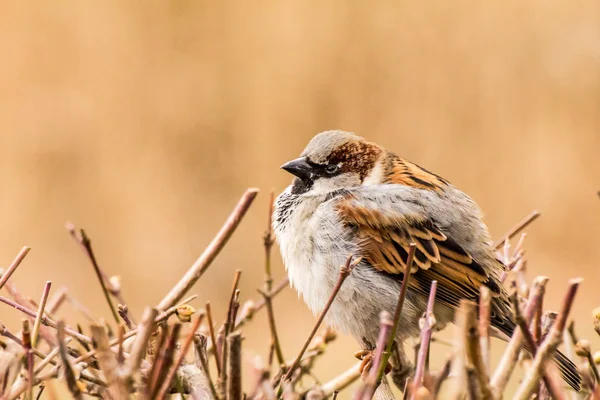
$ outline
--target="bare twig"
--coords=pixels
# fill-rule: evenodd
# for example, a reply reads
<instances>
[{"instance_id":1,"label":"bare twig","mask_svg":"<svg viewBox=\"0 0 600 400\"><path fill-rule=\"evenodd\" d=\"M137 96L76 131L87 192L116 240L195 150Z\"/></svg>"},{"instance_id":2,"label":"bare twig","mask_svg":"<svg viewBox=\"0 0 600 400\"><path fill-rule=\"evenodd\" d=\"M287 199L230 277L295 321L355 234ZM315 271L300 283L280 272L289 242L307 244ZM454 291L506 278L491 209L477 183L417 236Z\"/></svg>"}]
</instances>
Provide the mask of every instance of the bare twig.
<instances>
[{"instance_id":1,"label":"bare twig","mask_svg":"<svg viewBox=\"0 0 600 400\"><path fill-rule=\"evenodd\" d=\"M239 293L238 286L241 275L241 271L237 269L234 279L226 319L223 325L223 340L226 341L228 336L231 331L230 327L234 324L237 309L239 306ZM219 379L219 388L221 393L225 393L227 379L228 351L228 345L223 341L221 351L221 373Z\"/></svg>"},{"instance_id":2,"label":"bare twig","mask_svg":"<svg viewBox=\"0 0 600 400\"><path fill-rule=\"evenodd\" d=\"M188 351L193 340L194 336L200 325L204 317L204 314L200 314L196 319L193 324L191 329L186 338L178 356L176 360L171 367L168 372L161 387L157 397L159 399L163 399L167 394L171 386L171 383L177 373L178 368L181 366L186 354Z\"/></svg>"},{"instance_id":3,"label":"bare twig","mask_svg":"<svg viewBox=\"0 0 600 400\"><path fill-rule=\"evenodd\" d=\"M74 225L70 223L67 223L67 229L75 240L81 245L92 265L102 289L104 296L114 318L117 324L121 323L115 306L112 301L110 292L107 287L106 276L101 269L94 254L90 239L82 228L79 231L79 235L77 235Z\"/></svg>"},{"instance_id":4,"label":"bare twig","mask_svg":"<svg viewBox=\"0 0 600 400\"><path fill-rule=\"evenodd\" d=\"M129 314L129 310L127 305L119 304L118 305L118 313L121 318L129 330L137 328L135 324L132 320Z\"/></svg>"},{"instance_id":5,"label":"bare twig","mask_svg":"<svg viewBox=\"0 0 600 400\"><path fill-rule=\"evenodd\" d=\"M353 261L353 257L352 255L348 257L345 265L341 268L338 280L326 304L306 341L298 355L282 380L282 383L290 380L295 370L298 366L305 352L330 308L338 293L347 277L349 276L353 269L361 260L361 257ZM284 387L280 384L280 390ZM280 396L281 392L277 394Z\"/></svg>"},{"instance_id":6,"label":"bare twig","mask_svg":"<svg viewBox=\"0 0 600 400\"><path fill-rule=\"evenodd\" d=\"M408 254L405 271L400 290L397 303L394 314L393 325L390 337L389 337L383 357L382 364L379 365L378 376L377 374L378 382L383 377L388 360L392 352L393 343L394 344L402 310L408 287L411 275L414 256L416 248L416 244L412 242L409 246Z\"/></svg>"},{"instance_id":7,"label":"bare twig","mask_svg":"<svg viewBox=\"0 0 600 400\"><path fill-rule=\"evenodd\" d=\"M501 238L494 243L494 248L499 249L503 245L506 240L510 239L516 235L524 229L541 215L539 211L534 210L526 217L510 230Z\"/></svg>"},{"instance_id":8,"label":"bare twig","mask_svg":"<svg viewBox=\"0 0 600 400\"><path fill-rule=\"evenodd\" d=\"M330 396L335 392L340 391L346 388L356 381L360 376L361 362L355 364L350 368L343 373L329 381L313 389L307 393L315 395L320 395L326 398ZM311 397L308 394L307 397Z\"/></svg>"},{"instance_id":9,"label":"bare twig","mask_svg":"<svg viewBox=\"0 0 600 400\"><path fill-rule=\"evenodd\" d=\"M28 246L24 246L10 265L5 272L1 274L0 281L0 290L4 286L11 276L16 270L30 250L32 249Z\"/></svg>"},{"instance_id":10,"label":"bare twig","mask_svg":"<svg viewBox=\"0 0 600 400\"><path fill-rule=\"evenodd\" d=\"M69 360L68 351L65 342L65 326L63 321L59 321L56 328L57 332L59 347L59 352L62 362L64 369L67 385L73 397L77 400L83 399L82 393L77 383L77 379L74 371L70 361Z\"/></svg>"},{"instance_id":11,"label":"bare twig","mask_svg":"<svg viewBox=\"0 0 600 400\"><path fill-rule=\"evenodd\" d=\"M491 292L489 288L485 286L481 286L480 291L479 318L479 332L481 353L485 369L485 373L489 376L490 372L490 337L489 330L490 332L491 309Z\"/></svg>"},{"instance_id":12,"label":"bare twig","mask_svg":"<svg viewBox=\"0 0 600 400\"><path fill-rule=\"evenodd\" d=\"M354 398L361 400L370 400L373 396L379 383L378 378L378 371L380 366L384 359L383 355L393 327L393 322L390 314L386 311L382 311L380 317L380 329L376 347L373 363L370 369L368 378L363 386Z\"/></svg>"},{"instance_id":13,"label":"bare twig","mask_svg":"<svg viewBox=\"0 0 600 400\"><path fill-rule=\"evenodd\" d=\"M111 350L107 333L104 326L96 325L92 325L91 327L92 336L94 340L94 347L97 351L97 357L100 368L106 377L109 387L109 394L111 398L122 399L127 398L129 391L123 379L121 379L121 369L117 358Z\"/></svg>"},{"instance_id":14,"label":"bare twig","mask_svg":"<svg viewBox=\"0 0 600 400\"><path fill-rule=\"evenodd\" d=\"M260 300L254 302L251 300L245 303L240 314L237 318L234 331L238 329L251 320L255 313L261 309L266 306L266 300L263 295ZM280 281L271 292L267 293L271 299L271 300L284 289L289 286L289 279L290 278L286 277Z\"/></svg>"},{"instance_id":15,"label":"bare twig","mask_svg":"<svg viewBox=\"0 0 600 400\"><path fill-rule=\"evenodd\" d=\"M211 378L208 362L207 343L207 337L201 334L197 334L194 336L195 354L196 365L204 374L203 381L200 388L197 390L202 390L204 397L199 398L211 398L215 400L219 398L214 383Z\"/></svg>"},{"instance_id":16,"label":"bare twig","mask_svg":"<svg viewBox=\"0 0 600 400\"><path fill-rule=\"evenodd\" d=\"M40 301L36 317L35 318L31 339L32 339L32 347L36 347L42 316L43 316L47 302L51 285L51 281L47 281L44 287Z\"/></svg>"},{"instance_id":17,"label":"bare twig","mask_svg":"<svg viewBox=\"0 0 600 400\"><path fill-rule=\"evenodd\" d=\"M13 301L2 296L0 296L0 301L16 309L33 318L37 318L37 313ZM92 344L92 340L88 337L77 332L69 328L64 327L64 332L77 339L88 344ZM41 324L57 329L58 324L46 316L41 316L40 319Z\"/></svg>"},{"instance_id":18,"label":"bare twig","mask_svg":"<svg viewBox=\"0 0 600 400\"><path fill-rule=\"evenodd\" d=\"M207 322L208 324L211 341L213 345L215 360L217 371L217 375L220 376L221 372L220 355L217 349L216 342L217 344L214 328L214 324L211 309L210 302L207 302L205 307L206 309Z\"/></svg>"},{"instance_id":19,"label":"bare twig","mask_svg":"<svg viewBox=\"0 0 600 400\"><path fill-rule=\"evenodd\" d=\"M506 349L503 354L501 359L491 379L491 386L497 398L503 392L516 365L523 341L523 335L518 327L516 327ZM539 277L534 280L531 288L529 297L524 314L524 318L528 325L533 317L538 304L545 292L545 287L548 281L548 277Z\"/></svg>"},{"instance_id":20,"label":"bare twig","mask_svg":"<svg viewBox=\"0 0 600 400\"><path fill-rule=\"evenodd\" d=\"M153 368L152 381L153 385L149 393L151 393L150 399L163 399L158 396L161 386L165 381L173 362L173 357L181 328L181 323L175 323L169 327L164 343L160 350L158 356L155 360L155 368Z\"/></svg>"},{"instance_id":21,"label":"bare twig","mask_svg":"<svg viewBox=\"0 0 600 400\"><path fill-rule=\"evenodd\" d=\"M484 361L481 352L479 332L477 327L475 303L465 301L461 301L461 310L465 315L463 330L465 343L466 357L469 368L472 367L473 373L483 397L487 399L492 399L493 397L489 384L489 380Z\"/></svg>"},{"instance_id":22,"label":"bare twig","mask_svg":"<svg viewBox=\"0 0 600 400\"><path fill-rule=\"evenodd\" d=\"M265 275L264 292L260 292L263 296L267 311L272 343L278 362L280 366L284 364L285 360L277 332L272 300L269 294L272 290L272 284L273 280L271 272L271 251L274 244L274 237L272 231L272 218L274 203L274 192L271 190L269 201L268 217L267 226L267 230L264 236L265 262Z\"/></svg>"},{"instance_id":23,"label":"bare twig","mask_svg":"<svg viewBox=\"0 0 600 400\"><path fill-rule=\"evenodd\" d=\"M208 268L227 242L257 195L259 189L248 189L244 194L235 208L221 229L199 258L193 263L185 274L180 280L161 301L157 307L160 311L172 306L180 300L192 287Z\"/></svg>"},{"instance_id":24,"label":"bare twig","mask_svg":"<svg viewBox=\"0 0 600 400\"><path fill-rule=\"evenodd\" d=\"M242 361L241 363L242 356L241 351L242 337L240 333L234 332L227 337L227 344L229 356L227 366L228 373L227 374L227 400L242 400L242 387L241 383L242 377Z\"/></svg>"},{"instance_id":25,"label":"bare twig","mask_svg":"<svg viewBox=\"0 0 600 400\"><path fill-rule=\"evenodd\" d=\"M528 400L534 392L536 384L544 370L546 361L553 355L561 341L571 307L581 279L574 279L570 281L568 290L562 305L561 310L555 323L552 327L548 335L539 348L533 360L531 367L527 370L524 378L514 398L518 400Z\"/></svg>"},{"instance_id":26,"label":"bare twig","mask_svg":"<svg viewBox=\"0 0 600 400\"><path fill-rule=\"evenodd\" d=\"M427 361L429 354L429 350L433 326L434 328L436 321L433 313L437 288L437 281L432 281L431 286L426 313L423 319L421 331L421 343L418 354L414 379L413 382L413 391L423 385L423 380L427 371L426 372Z\"/></svg>"},{"instance_id":27,"label":"bare twig","mask_svg":"<svg viewBox=\"0 0 600 400\"><path fill-rule=\"evenodd\" d=\"M130 351L130 357L127 359L126 364L125 375L127 379L131 379L132 374L139 369L143 359L145 358L148 344L148 341L154 330L155 322L158 312L155 308L147 307L144 312L142 319L137 329L138 333Z\"/></svg>"},{"instance_id":28,"label":"bare twig","mask_svg":"<svg viewBox=\"0 0 600 400\"><path fill-rule=\"evenodd\" d=\"M538 347L525 319L521 312L517 293L515 291L511 297L512 302L515 315L515 320L521 331L526 346L534 357L535 357ZM564 399L559 385L552 381L552 376L542 371L542 377L547 389L551 395L553 399L559 400Z\"/></svg>"},{"instance_id":29,"label":"bare twig","mask_svg":"<svg viewBox=\"0 0 600 400\"><path fill-rule=\"evenodd\" d=\"M28 386L26 395L26 399L31 400L33 396L34 377L34 361L32 347L33 349L32 340L29 320L25 319L22 322L23 326L22 333L22 339L23 347L26 353L26 365Z\"/></svg>"}]
</instances>

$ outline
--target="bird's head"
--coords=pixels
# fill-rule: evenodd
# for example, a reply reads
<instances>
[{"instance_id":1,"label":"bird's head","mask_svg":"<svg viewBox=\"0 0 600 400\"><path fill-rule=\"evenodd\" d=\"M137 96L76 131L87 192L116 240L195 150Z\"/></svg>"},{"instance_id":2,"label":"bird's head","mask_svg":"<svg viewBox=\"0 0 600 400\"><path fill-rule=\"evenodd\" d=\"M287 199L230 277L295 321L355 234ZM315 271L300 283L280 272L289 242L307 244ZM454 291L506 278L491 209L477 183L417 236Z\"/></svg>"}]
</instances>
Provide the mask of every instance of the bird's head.
<instances>
[{"instance_id":1,"label":"bird's head","mask_svg":"<svg viewBox=\"0 0 600 400\"><path fill-rule=\"evenodd\" d=\"M327 193L341 189L347 189L364 184L382 183L382 167L379 161L385 152L383 148L352 133L338 130L333 130L320 133L313 137L304 150L300 157L284 164L280 167L295 176L292 192L296 194L309 193Z\"/></svg>"}]
</instances>

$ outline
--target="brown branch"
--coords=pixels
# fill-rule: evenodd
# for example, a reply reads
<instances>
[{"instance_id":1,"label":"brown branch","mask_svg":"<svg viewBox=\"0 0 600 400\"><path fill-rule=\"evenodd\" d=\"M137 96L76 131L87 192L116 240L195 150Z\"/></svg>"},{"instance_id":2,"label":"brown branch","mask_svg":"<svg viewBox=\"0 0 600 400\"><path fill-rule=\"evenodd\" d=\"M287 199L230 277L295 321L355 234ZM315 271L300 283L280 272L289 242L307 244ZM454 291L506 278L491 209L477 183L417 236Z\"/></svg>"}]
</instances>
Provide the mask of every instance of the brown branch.
<instances>
[{"instance_id":1,"label":"brown branch","mask_svg":"<svg viewBox=\"0 0 600 400\"><path fill-rule=\"evenodd\" d=\"M107 333L104 326L96 325L91 325L92 338L94 339L94 347L97 352L97 359L101 370L106 377L109 387L109 395L111 398L124 399L130 394L123 379L121 379L121 369L117 358L111 350Z\"/></svg>"},{"instance_id":2,"label":"brown branch","mask_svg":"<svg viewBox=\"0 0 600 400\"><path fill-rule=\"evenodd\" d=\"M501 238L494 243L494 248L499 249L503 245L505 241L509 240L520 232L524 229L541 215L539 211L534 210L526 217L516 225L512 228Z\"/></svg>"},{"instance_id":3,"label":"brown branch","mask_svg":"<svg viewBox=\"0 0 600 400\"><path fill-rule=\"evenodd\" d=\"M204 317L204 314L200 314L196 319L193 324L191 329L186 338L178 356L176 360L171 367L166 376L158 393L157 399L163 399L167 394L171 386L171 382L172 382L177 373L178 368L181 366L186 354L188 351L193 340L194 336L200 325Z\"/></svg>"},{"instance_id":4,"label":"brown branch","mask_svg":"<svg viewBox=\"0 0 600 400\"><path fill-rule=\"evenodd\" d=\"M413 390L416 390L423 385L423 381L426 373L427 361L429 357L429 352L432 330L436 322L434 314L433 314L437 289L437 281L433 280L431 284L430 294L429 296L427 308L423 321L421 331L421 343L418 354L413 385Z\"/></svg>"},{"instance_id":5,"label":"brown branch","mask_svg":"<svg viewBox=\"0 0 600 400\"><path fill-rule=\"evenodd\" d=\"M155 322L158 312L155 308L147 307L144 312L140 323L137 328L137 336L131 348L129 357L126 362L125 374L126 380L132 379L132 375L138 370L147 352L148 341L154 330L155 326Z\"/></svg>"},{"instance_id":6,"label":"brown branch","mask_svg":"<svg viewBox=\"0 0 600 400\"><path fill-rule=\"evenodd\" d=\"M231 334L227 338L227 344L229 356L227 366L227 400L242 400L242 356L241 351L242 337L240 333L236 332Z\"/></svg>"},{"instance_id":7,"label":"brown branch","mask_svg":"<svg viewBox=\"0 0 600 400\"><path fill-rule=\"evenodd\" d=\"M483 398L490 399L494 397L489 386L489 380L488 375L485 370L486 369L481 352L479 332L477 327L476 308L475 303L462 300L461 303L461 312L464 313L463 326L464 341L466 353L466 360L470 371L472 369L474 377L477 382Z\"/></svg>"},{"instance_id":8,"label":"brown branch","mask_svg":"<svg viewBox=\"0 0 600 400\"><path fill-rule=\"evenodd\" d=\"M348 257L345 265L341 268L338 280L324 308L321 312L317 321L298 355L282 380L280 386L280 390L277 397L279 397L283 388L283 383L290 380L295 370L298 366L304 354L326 315L346 279L351 273L354 268L362 259L358 258L352 262L353 257L352 255Z\"/></svg>"},{"instance_id":9,"label":"brown branch","mask_svg":"<svg viewBox=\"0 0 600 400\"><path fill-rule=\"evenodd\" d=\"M59 321L56 328L59 346L59 353L61 358L67 384L68 387L73 397L77 400L83 399L82 393L77 383L77 379L68 355L68 350L65 343L65 326L63 321Z\"/></svg>"},{"instance_id":10,"label":"brown branch","mask_svg":"<svg viewBox=\"0 0 600 400\"><path fill-rule=\"evenodd\" d=\"M481 353L485 369L485 373L489 376L490 372L490 332L491 310L491 292L489 288L482 285L480 289L479 318L479 332Z\"/></svg>"},{"instance_id":11,"label":"brown branch","mask_svg":"<svg viewBox=\"0 0 600 400\"><path fill-rule=\"evenodd\" d=\"M414 256L416 248L416 244L412 242L409 246L407 261L405 271L400 290L397 303L394 314L392 331L386 346L386 350L383 355L382 365L380 364L377 377L379 382L384 374L387 363L392 351L393 344L394 344L402 310L408 287L411 275Z\"/></svg>"},{"instance_id":12,"label":"brown branch","mask_svg":"<svg viewBox=\"0 0 600 400\"><path fill-rule=\"evenodd\" d=\"M521 312L517 293L515 291L511 297L514 313L515 311L515 321L523 335L525 344L534 358L536 354L538 346L530 330L526 321ZM553 382L552 375L542 371L542 377L545 385L553 399L559 400L564 399L564 397L560 389L560 385L555 382ZM537 391L537 386L533 391Z\"/></svg>"},{"instance_id":13,"label":"brown branch","mask_svg":"<svg viewBox=\"0 0 600 400\"><path fill-rule=\"evenodd\" d=\"M3 272L0 278L0 290L4 286L11 276L16 270L19 266L25 257L31 249L30 247L24 246L20 251L16 257L12 262L5 272Z\"/></svg>"},{"instance_id":14,"label":"brown branch","mask_svg":"<svg viewBox=\"0 0 600 400\"><path fill-rule=\"evenodd\" d=\"M242 308L240 315L236 318L235 331L241 327L251 320L257 311L261 310L262 308L266 306L266 300L263 296L260 300L255 302L251 300L247 301ZM266 294L272 299L284 289L289 286L289 279L290 278L286 277L280 281L271 292Z\"/></svg>"},{"instance_id":15,"label":"brown branch","mask_svg":"<svg viewBox=\"0 0 600 400\"><path fill-rule=\"evenodd\" d=\"M220 230L199 258L192 264L188 270L180 280L161 301L156 309L163 310L169 308L179 301L191 288L198 280L208 268L222 249L237 227L252 203L258 192L258 189L248 189L244 194Z\"/></svg>"},{"instance_id":16,"label":"brown branch","mask_svg":"<svg viewBox=\"0 0 600 400\"><path fill-rule=\"evenodd\" d=\"M306 397L309 398L313 398L310 396L316 396L320 395L326 398L332 395L337 391L340 391L346 388L356 381L360 376L361 362L355 364L350 368L341 374L329 381L315 388L311 389L308 393Z\"/></svg>"},{"instance_id":17,"label":"brown branch","mask_svg":"<svg viewBox=\"0 0 600 400\"><path fill-rule=\"evenodd\" d=\"M46 314L50 316L58 311L59 308L67 298L67 294L68 290L67 288L63 286L56 291L55 292L52 297L48 300L46 308Z\"/></svg>"},{"instance_id":18,"label":"brown branch","mask_svg":"<svg viewBox=\"0 0 600 400\"><path fill-rule=\"evenodd\" d=\"M523 335L518 325L514 331L512 336L491 379L491 386L497 398L503 393L517 362L519 354L521 350L523 339ZM537 277L534 281L531 288L524 314L524 318L528 326L532 319L536 309L544 294L546 285L548 281L548 277Z\"/></svg>"},{"instance_id":19,"label":"brown branch","mask_svg":"<svg viewBox=\"0 0 600 400\"><path fill-rule=\"evenodd\" d=\"M132 320L129 314L129 310L127 305L119 304L118 305L118 313L121 318L129 330L134 329L135 329L136 325L135 324Z\"/></svg>"},{"instance_id":20,"label":"brown branch","mask_svg":"<svg viewBox=\"0 0 600 400\"><path fill-rule=\"evenodd\" d=\"M161 347L157 357L156 357L151 377L151 390L149 391L151 399L163 399L158 396L162 384L165 380L170 368L173 364L173 357L181 328L181 323L176 323L168 327L168 331L166 334L166 339Z\"/></svg>"},{"instance_id":21,"label":"brown branch","mask_svg":"<svg viewBox=\"0 0 600 400\"><path fill-rule=\"evenodd\" d=\"M272 219L274 204L274 192L271 190L269 201L267 230L264 236L265 262L265 271L264 292L260 292L264 299L267 311L272 343L279 365L282 366L285 362L285 360L277 332L273 306L270 296L268 295L272 290L272 285L273 279L271 271L271 251L275 241L272 230Z\"/></svg>"},{"instance_id":22,"label":"brown branch","mask_svg":"<svg viewBox=\"0 0 600 400\"><path fill-rule=\"evenodd\" d=\"M34 377L34 361L32 347L33 349L32 340L29 320L25 319L22 322L23 326L22 333L22 339L23 347L26 353L25 364L27 372L27 381L28 385L27 392L25 398L31 400L33 395Z\"/></svg>"},{"instance_id":23,"label":"brown branch","mask_svg":"<svg viewBox=\"0 0 600 400\"><path fill-rule=\"evenodd\" d=\"M514 398L518 400L526 400L530 398L533 393L542 373L544 372L546 362L553 354L561 342L566 323L581 279L574 279L569 282L569 287L564 299L561 310L555 323L552 327L548 335L539 348L533 360L531 367L527 370L524 378Z\"/></svg>"},{"instance_id":24,"label":"brown branch","mask_svg":"<svg viewBox=\"0 0 600 400\"><path fill-rule=\"evenodd\" d=\"M393 326L393 322L391 318L391 314L386 311L382 311L380 315L380 328L373 363L370 369L369 374L364 385L359 391L355 397L356 399L369 400L373 397L379 383L378 377L378 373L380 366L384 359L383 354L390 337Z\"/></svg>"},{"instance_id":25,"label":"brown branch","mask_svg":"<svg viewBox=\"0 0 600 400\"><path fill-rule=\"evenodd\" d=\"M2 296L0 296L0 302L4 303L16 309L33 318L37 318L37 313L13 301ZM92 340L88 337L77 332L69 328L64 327L64 331L71 336L79 340L88 344L92 344ZM40 319L41 324L57 329L58 324L46 316L42 316Z\"/></svg>"},{"instance_id":26,"label":"brown branch","mask_svg":"<svg viewBox=\"0 0 600 400\"><path fill-rule=\"evenodd\" d=\"M238 286L241 275L241 271L237 269L234 279L225 323L223 325L223 341L221 349L221 373L219 379L219 388L221 393L225 393L227 379L228 351L228 347L225 341L227 340L228 336L231 331L230 327L234 324L237 308L239 308L239 293Z\"/></svg>"},{"instance_id":27,"label":"brown branch","mask_svg":"<svg viewBox=\"0 0 600 400\"><path fill-rule=\"evenodd\" d=\"M195 354L195 363L198 369L201 370L204 375L200 387L195 390L204 392L203 393L197 393L198 398L208 398L212 400L218 399L218 395L214 384L210 375L210 369L208 364L207 341L207 337L201 334L197 334L194 336ZM206 390L207 386L210 393ZM199 395L201 394L205 397Z\"/></svg>"},{"instance_id":28,"label":"brown branch","mask_svg":"<svg viewBox=\"0 0 600 400\"><path fill-rule=\"evenodd\" d=\"M43 316L47 302L51 285L51 281L47 281L44 287L35 319L33 327L31 339L32 343L32 347L36 347L42 316Z\"/></svg>"},{"instance_id":29,"label":"brown branch","mask_svg":"<svg viewBox=\"0 0 600 400\"><path fill-rule=\"evenodd\" d=\"M206 302L206 311L207 321L209 329L209 332L214 351L216 367L217 369L217 375L220 376L221 372L220 355L217 350L216 341L216 337L214 329L214 324L212 316L210 302Z\"/></svg>"},{"instance_id":30,"label":"brown branch","mask_svg":"<svg viewBox=\"0 0 600 400\"><path fill-rule=\"evenodd\" d=\"M71 223L67 223L66 227L71 235L81 246L86 254L92 265L102 289L106 301L117 324L121 323L115 306L112 301L110 292L107 287L107 280L106 276L99 266L92 247L90 239L82 228L79 231L79 235L77 235L74 225Z\"/></svg>"}]
</instances>

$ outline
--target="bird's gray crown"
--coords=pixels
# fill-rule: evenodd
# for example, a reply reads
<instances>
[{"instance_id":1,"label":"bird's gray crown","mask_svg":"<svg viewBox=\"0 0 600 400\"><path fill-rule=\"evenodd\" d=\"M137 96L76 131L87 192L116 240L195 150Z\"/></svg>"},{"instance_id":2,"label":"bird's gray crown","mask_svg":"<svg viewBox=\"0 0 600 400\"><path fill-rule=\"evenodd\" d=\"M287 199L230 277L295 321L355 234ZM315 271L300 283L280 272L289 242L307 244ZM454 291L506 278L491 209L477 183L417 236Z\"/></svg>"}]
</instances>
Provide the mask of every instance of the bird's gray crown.
<instances>
[{"instance_id":1,"label":"bird's gray crown","mask_svg":"<svg viewBox=\"0 0 600 400\"><path fill-rule=\"evenodd\" d=\"M313 162L320 164L326 163L327 159L332 152L341 146L351 141L364 139L353 133L340 130L331 130L322 132L313 137L313 138L308 144L302 153L301 156L310 158L309 159Z\"/></svg>"}]
</instances>

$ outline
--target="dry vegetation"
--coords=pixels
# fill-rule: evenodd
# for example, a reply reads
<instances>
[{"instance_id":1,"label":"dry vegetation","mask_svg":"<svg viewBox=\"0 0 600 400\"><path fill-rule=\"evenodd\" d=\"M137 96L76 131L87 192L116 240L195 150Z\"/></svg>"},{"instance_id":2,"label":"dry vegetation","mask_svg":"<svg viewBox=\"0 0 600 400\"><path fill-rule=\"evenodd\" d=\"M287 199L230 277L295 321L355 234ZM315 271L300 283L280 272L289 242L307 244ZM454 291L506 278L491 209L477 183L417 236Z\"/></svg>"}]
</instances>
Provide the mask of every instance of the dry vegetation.
<instances>
[{"instance_id":1,"label":"dry vegetation","mask_svg":"<svg viewBox=\"0 0 600 400\"><path fill-rule=\"evenodd\" d=\"M0 296L0 302L25 314L20 332L14 334L0 321L0 400L42 398L46 386L57 380L64 382L73 398L82 400L86 395L108 399L163 399L175 396L217 400L260 399L318 399L335 397L357 379L363 382L352 396L355 400L394 399L387 382L388 360L393 353L394 338L407 290L415 247L411 246L394 317L382 311L379 338L374 353L328 382L321 383L311 370L337 334L327 327L317 336L321 324L339 290L360 260L351 256L344 265L329 300L294 361L286 361L278 338L274 308L275 297L289 283L285 279L274 288L271 270L271 250L274 244L271 229L273 193L270 198L267 228L264 238L265 260L265 281L261 301L240 303L240 269L235 273L226 315L219 325L209 304L198 310L190 304L199 296L185 297L226 244L256 197L258 190L249 189L206 249L180 280L155 307L146 307L138 325L128 309L118 279L108 276L98 263L88 236L69 223L66 228L88 257L115 322L95 318L63 288L51 296L51 281L46 282L39 303L20 293L10 280L31 249L24 247L9 267L0 276L0 290L5 286L11 298ZM434 310L437 282L433 282L426 311L421 322L421 338L415 349L415 372L406 382L403 398L416 399L452 398L499 399L504 398L508 382L518 363L523 364L525 373L513 398L520 400L553 398L600 399L600 377L589 341L576 337L574 321L567 323L581 278L570 281L559 313L544 311L543 300L548 277L538 277L529 285L525 276L524 232L512 252L510 240L540 215L535 211L498 241L499 255L508 268L503 278L510 287L517 328L497 365L492 368L490 357L490 292L483 286L479 305L464 300L456 316L457 333L446 362L436 373L429 369L429 353L435 319ZM255 358L252 365L245 365L242 348L244 327L262 307L268 314L269 355ZM571 357L578 361L583 380L579 392L566 389L550 359L564 339ZM67 298L73 306L71 313L83 313L91 322L84 330L78 323L74 329L63 319L53 317ZM600 335L600 312L595 310L594 328ZM243 374L251 376L252 387L242 387Z\"/></svg>"}]
</instances>

